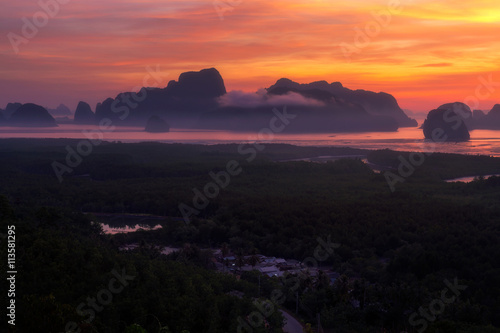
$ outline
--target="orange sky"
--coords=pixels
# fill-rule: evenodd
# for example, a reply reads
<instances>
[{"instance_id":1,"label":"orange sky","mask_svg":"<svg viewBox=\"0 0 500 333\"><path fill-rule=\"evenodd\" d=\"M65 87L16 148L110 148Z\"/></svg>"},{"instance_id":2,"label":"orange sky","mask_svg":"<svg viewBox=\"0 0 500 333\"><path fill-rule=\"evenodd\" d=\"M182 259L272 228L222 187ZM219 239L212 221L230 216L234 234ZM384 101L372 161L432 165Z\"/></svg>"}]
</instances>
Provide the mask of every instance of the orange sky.
<instances>
[{"instance_id":1,"label":"orange sky","mask_svg":"<svg viewBox=\"0 0 500 333\"><path fill-rule=\"evenodd\" d=\"M185 71L214 67L221 72L228 90L255 91L262 87L267 87L283 76L303 83L316 80L339 81L349 88L389 92L397 98L401 107L418 111L427 111L445 102L471 100L479 102L478 107L489 110L494 103L500 103L500 4L497 0L449 0L445 1L411 0L287 1L235 0L220 1L120 0L60 0L59 8L49 7L56 13L45 22L38 1L3 1L0 16L0 61L1 109L9 102L34 102L52 108L63 102L73 110L80 99L92 104L141 85L148 72L145 67L159 68L164 78L163 86ZM33 15L42 21L37 33L17 45L17 54L10 40L14 35L22 37L23 18L33 21ZM499 82L479 89L482 80ZM355 51L347 58L341 45ZM372 13L385 13L377 24ZM41 3L56 3L55 0L41 0Z\"/></svg>"}]
</instances>

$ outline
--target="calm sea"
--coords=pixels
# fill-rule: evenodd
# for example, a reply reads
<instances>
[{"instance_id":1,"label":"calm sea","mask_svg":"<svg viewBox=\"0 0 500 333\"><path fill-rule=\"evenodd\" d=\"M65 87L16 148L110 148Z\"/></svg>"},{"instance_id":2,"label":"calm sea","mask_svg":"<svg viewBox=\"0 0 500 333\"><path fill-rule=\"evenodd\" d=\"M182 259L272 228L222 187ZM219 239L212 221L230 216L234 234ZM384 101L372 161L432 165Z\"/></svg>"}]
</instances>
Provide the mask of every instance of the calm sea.
<instances>
[{"instance_id":1,"label":"calm sea","mask_svg":"<svg viewBox=\"0 0 500 333\"><path fill-rule=\"evenodd\" d=\"M395 150L444 152L466 154L479 154L495 156L500 156L500 131L486 130L477 130L471 131L471 141L462 143L433 143L425 140L421 129L415 128L403 128L396 132L335 133L319 134L275 134L273 139L268 141L275 143L286 143L303 146L341 146L370 149L380 149L387 148ZM161 133L155 134L145 132L142 128L132 127L116 127L113 131L101 133L98 126L86 125L61 124L56 128L24 128L0 127L0 138L62 138L85 139L85 131L97 131L103 135L104 140L128 142L156 141L170 143L214 144L225 143L239 143L260 140L256 133L248 133L225 131L191 130L173 129L168 133ZM263 140L269 140L266 135Z\"/></svg>"}]
</instances>

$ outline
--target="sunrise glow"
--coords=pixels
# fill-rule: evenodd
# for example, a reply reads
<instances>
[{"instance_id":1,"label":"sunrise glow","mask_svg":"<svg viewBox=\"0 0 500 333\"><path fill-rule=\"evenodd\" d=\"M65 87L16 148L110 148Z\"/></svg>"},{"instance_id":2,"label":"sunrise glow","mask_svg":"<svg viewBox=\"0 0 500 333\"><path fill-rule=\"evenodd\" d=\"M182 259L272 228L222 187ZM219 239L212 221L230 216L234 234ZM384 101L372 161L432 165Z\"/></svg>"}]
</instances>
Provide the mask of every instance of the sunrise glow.
<instances>
[{"instance_id":1,"label":"sunrise glow","mask_svg":"<svg viewBox=\"0 0 500 333\"><path fill-rule=\"evenodd\" d=\"M147 67L160 69L164 80L160 86L177 79L181 72L211 67L217 68L224 78L228 90L254 91L271 85L279 78L286 77L299 82L310 82L316 80L339 81L349 88L388 92L394 95L402 108L418 111L427 111L445 102L465 100L468 96L475 95L482 78L500 82L499 64L500 42L497 37L500 27L500 6L497 1L441 1L399 0L307 1L212 1L70 1L59 5L58 11L28 39L23 34L24 18L31 22L35 14L44 11L36 1L17 1L2 5L0 30L3 40L0 46L0 83L2 87L0 107L11 101L33 102L52 107L64 103L74 109L79 100L85 100L92 105L106 98L142 85ZM500 91L492 90L488 95L482 94L479 107L487 110L500 101ZM347 56L340 45L351 45L355 51ZM12 33L25 38L23 42L12 43ZM54 3L48 0L39 3Z\"/></svg>"}]
</instances>

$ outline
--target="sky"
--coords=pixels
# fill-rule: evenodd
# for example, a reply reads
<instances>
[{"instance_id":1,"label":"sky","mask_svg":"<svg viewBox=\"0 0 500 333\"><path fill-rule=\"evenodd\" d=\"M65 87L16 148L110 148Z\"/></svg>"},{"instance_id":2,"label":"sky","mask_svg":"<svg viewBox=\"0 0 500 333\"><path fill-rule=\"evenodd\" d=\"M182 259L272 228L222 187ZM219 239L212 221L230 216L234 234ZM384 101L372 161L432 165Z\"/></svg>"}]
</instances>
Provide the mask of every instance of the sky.
<instances>
[{"instance_id":1,"label":"sky","mask_svg":"<svg viewBox=\"0 0 500 333\"><path fill-rule=\"evenodd\" d=\"M216 67L223 76L227 90L255 91L270 86L280 78L285 77L301 83L323 80L330 82L338 81L348 88L387 92L395 96L402 108L418 112L426 112L448 102L467 102L471 108L487 110L500 101L500 3L496 0L355 0L343 1L315 0L304 1L218 0L197 1L121 0L0 0L2 9L0 13L0 109L10 102L32 102L52 108L62 103L74 110L79 100L87 101L94 109L95 104L122 91L131 91L143 86L165 86L184 72Z\"/></svg>"}]
</instances>

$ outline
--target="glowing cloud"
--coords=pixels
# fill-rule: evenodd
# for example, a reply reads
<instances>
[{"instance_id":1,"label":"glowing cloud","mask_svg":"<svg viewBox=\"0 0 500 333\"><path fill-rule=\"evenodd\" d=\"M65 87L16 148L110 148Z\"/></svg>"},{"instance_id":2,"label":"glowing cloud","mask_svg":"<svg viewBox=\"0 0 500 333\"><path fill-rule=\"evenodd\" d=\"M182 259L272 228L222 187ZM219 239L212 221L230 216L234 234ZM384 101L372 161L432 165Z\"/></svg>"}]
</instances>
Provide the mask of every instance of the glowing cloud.
<instances>
[{"instance_id":1,"label":"glowing cloud","mask_svg":"<svg viewBox=\"0 0 500 333\"><path fill-rule=\"evenodd\" d=\"M62 102L74 108L80 99L92 104L141 84L147 66L158 66L174 80L181 72L216 67L224 77L228 90L254 91L272 84L280 77L287 77L298 82L309 82L317 80L339 81L349 87L393 93L404 109L427 110L451 100L460 100L474 93L479 77L492 74L499 82L500 44L497 34L500 29L500 8L495 0L446 0L438 2L427 0L399 0L398 11L390 11L392 0L315 1L293 0L227 2L235 4L220 16L212 0L189 1L131 0L87 1L72 1L60 6L56 14L40 27L33 38L23 37L23 27L43 10L37 2L15 1L3 7L0 16L0 34L5 37L0 45L0 80L3 90L0 100L0 107L11 101L33 102L52 107ZM489 97L481 100L481 108L487 109L500 100L500 91L494 90ZM17 54L7 36L10 32L27 39L27 43L19 43ZM339 46L343 43L357 46L357 51L348 60ZM391 16L379 16L389 11Z\"/></svg>"},{"instance_id":2,"label":"glowing cloud","mask_svg":"<svg viewBox=\"0 0 500 333\"><path fill-rule=\"evenodd\" d=\"M292 92L282 95L267 95L265 89L261 89L255 93L249 93L237 90L231 91L218 99L221 106L233 106L250 107L267 106L265 105L274 106L280 106L284 105L297 106L301 105L314 106L324 106L324 103L317 100L305 97L298 93Z\"/></svg>"}]
</instances>

